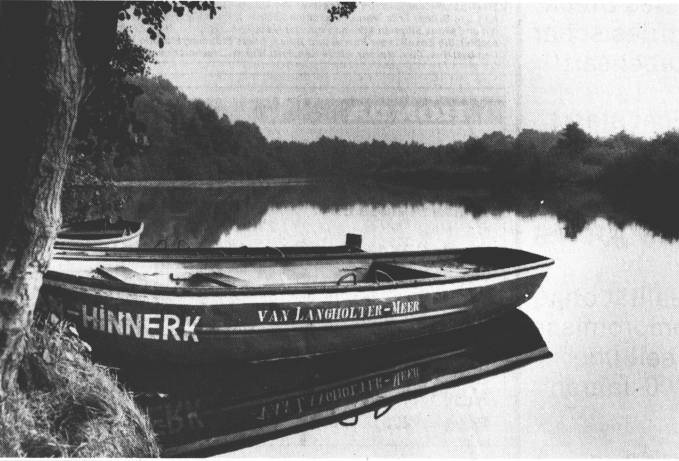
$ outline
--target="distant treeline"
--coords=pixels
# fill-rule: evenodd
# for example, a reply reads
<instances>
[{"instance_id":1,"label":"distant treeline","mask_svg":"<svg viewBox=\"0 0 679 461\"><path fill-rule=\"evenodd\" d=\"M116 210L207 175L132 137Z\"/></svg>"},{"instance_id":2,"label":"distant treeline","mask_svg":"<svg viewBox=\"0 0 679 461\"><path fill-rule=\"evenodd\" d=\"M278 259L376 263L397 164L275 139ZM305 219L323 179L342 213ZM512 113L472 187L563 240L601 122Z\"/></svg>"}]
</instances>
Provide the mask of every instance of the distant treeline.
<instances>
[{"instance_id":1,"label":"distant treeline","mask_svg":"<svg viewBox=\"0 0 679 461\"><path fill-rule=\"evenodd\" d=\"M256 124L242 121L233 122L225 115L219 116L214 109L201 100L191 100L169 81L160 77L136 77L130 81L144 92L134 100L134 113L143 135L135 130L136 142L123 144L110 166L110 177L120 180L160 179L222 179L296 177L365 177L429 187L460 187L467 186L543 188L567 184L591 184L611 190L618 190L632 197L676 193L679 189L679 132L671 131L648 140L621 132L606 138L592 137L574 122L557 132L542 132L525 128L516 136L495 132L440 146L427 146L414 142L404 143L377 141L359 143L327 137L308 143L266 140Z\"/></svg>"}]
</instances>

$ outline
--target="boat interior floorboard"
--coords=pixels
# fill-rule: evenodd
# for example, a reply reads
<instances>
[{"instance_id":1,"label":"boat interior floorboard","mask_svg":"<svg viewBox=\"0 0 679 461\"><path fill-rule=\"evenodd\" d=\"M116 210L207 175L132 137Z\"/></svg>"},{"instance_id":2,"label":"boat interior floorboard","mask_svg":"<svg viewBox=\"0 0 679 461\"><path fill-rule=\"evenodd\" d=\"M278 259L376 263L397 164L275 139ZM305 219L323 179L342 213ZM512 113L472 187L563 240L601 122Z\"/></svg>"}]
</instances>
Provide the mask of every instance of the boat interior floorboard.
<instances>
[{"instance_id":1,"label":"boat interior floorboard","mask_svg":"<svg viewBox=\"0 0 679 461\"><path fill-rule=\"evenodd\" d=\"M208 270L192 270L188 268L176 272L162 271L145 272L143 267L111 266L99 266L90 274L94 277L135 285L186 287L220 287L231 288L268 286L336 285L370 283L387 283L400 281L441 277L451 275L451 271L434 267L402 263L371 261L367 264L333 264L289 267L279 266L257 268L237 267L213 267ZM149 267L146 269L158 269L158 267Z\"/></svg>"}]
</instances>

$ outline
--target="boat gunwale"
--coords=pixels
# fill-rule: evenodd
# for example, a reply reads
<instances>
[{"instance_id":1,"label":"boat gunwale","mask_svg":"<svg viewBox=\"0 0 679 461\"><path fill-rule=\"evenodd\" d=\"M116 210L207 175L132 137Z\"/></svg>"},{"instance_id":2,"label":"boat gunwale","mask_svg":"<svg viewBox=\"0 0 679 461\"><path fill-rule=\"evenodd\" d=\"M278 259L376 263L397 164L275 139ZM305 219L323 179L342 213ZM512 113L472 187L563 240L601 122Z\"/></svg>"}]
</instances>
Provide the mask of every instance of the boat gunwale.
<instances>
[{"instance_id":1,"label":"boat gunwale","mask_svg":"<svg viewBox=\"0 0 679 461\"><path fill-rule=\"evenodd\" d=\"M121 292L181 297L196 296L202 297L222 296L339 293L354 292L370 292L415 287L442 285L489 279L551 266L556 262L550 258L521 250L497 247L478 247L474 248L507 250L538 258L535 262L475 273L443 275L432 272L432 277L382 282L363 282L355 284L333 284L327 283L291 284L233 287L188 287L154 286L127 283L121 281L101 279L49 270L45 277L45 283L49 286L51 281ZM355 259L368 259L381 260L399 257L403 258L420 256L453 254L460 253L467 249L447 250L427 250L407 252L361 253L349 253L322 255L295 255L288 258L260 258L259 261L295 261L344 259L348 257ZM236 262L241 260L228 258L222 260L230 262ZM253 261L251 257L243 261Z\"/></svg>"},{"instance_id":2,"label":"boat gunwale","mask_svg":"<svg viewBox=\"0 0 679 461\"><path fill-rule=\"evenodd\" d=\"M118 237L103 239L73 239L56 237L55 248L59 250L65 250L67 251L71 249L78 251L79 250L89 250L89 247L119 243L131 240L135 238L140 237L144 229L144 222L138 222L139 226L137 230L128 235L123 235ZM98 248L91 248L92 250L100 250ZM102 249L99 251L106 251L106 249Z\"/></svg>"},{"instance_id":3,"label":"boat gunwale","mask_svg":"<svg viewBox=\"0 0 679 461\"><path fill-rule=\"evenodd\" d=\"M122 247L116 248L58 247L53 259L68 260L117 260L139 262L145 262L162 261L166 262L177 261L207 262L224 261L234 262L269 261L284 261L310 259L319 259L335 257L353 257L358 255L371 254L361 250L343 245L339 246L315 247L247 247L222 248L218 247L204 248L128 248ZM246 254L246 250L257 252L269 251L271 254ZM229 255L227 251L243 251L244 255ZM302 250L309 250L318 251L318 253L293 253ZM286 250L292 253L283 257L279 250ZM450 251L448 250L433 250L437 251ZM126 254L131 252L131 256Z\"/></svg>"},{"instance_id":4,"label":"boat gunwale","mask_svg":"<svg viewBox=\"0 0 679 461\"><path fill-rule=\"evenodd\" d=\"M235 247L183 248L172 249L160 248L59 248L59 253L54 255L54 259L71 260L115 260L136 262L171 261L212 262L218 261L233 262L251 262L255 261L268 262L302 261L309 260L327 260L351 258L356 259L380 259L401 257L437 256L458 254L473 251L503 251L532 256L541 260L551 260L551 258L527 251L513 248L492 246L484 247L471 247L402 251L369 252L342 245L340 246L314 247ZM248 251L258 252L269 251L273 253L263 255L257 254L229 255L228 251ZM282 256L280 252L290 251L290 254ZM311 251L298 254L294 251ZM331 252L342 249L346 251L340 252Z\"/></svg>"}]
</instances>

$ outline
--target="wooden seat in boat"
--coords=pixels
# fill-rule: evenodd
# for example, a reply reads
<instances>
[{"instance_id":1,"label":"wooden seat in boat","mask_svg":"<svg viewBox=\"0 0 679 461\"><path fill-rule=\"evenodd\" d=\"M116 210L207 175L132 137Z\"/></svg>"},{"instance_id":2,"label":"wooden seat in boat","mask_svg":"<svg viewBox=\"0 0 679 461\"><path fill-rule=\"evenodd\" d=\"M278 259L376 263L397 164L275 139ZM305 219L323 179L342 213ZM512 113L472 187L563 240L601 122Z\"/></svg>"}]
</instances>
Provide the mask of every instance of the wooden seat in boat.
<instances>
[{"instance_id":1,"label":"wooden seat in boat","mask_svg":"<svg viewBox=\"0 0 679 461\"><path fill-rule=\"evenodd\" d=\"M372 277L376 281L385 282L389 281L404 280L439 277L445 274L433 267L422 266L413 264L396 263L378 262L373 265L371 273L368 277Z\"/></svg>"},{"instance_id":2,"label":"wooden seat in boat","mask_svg":"<svg viewBox=\"0 0 679 461\"><path fill-rule=\"evenodd\" d=\"M194 282L203 282L212 283L222 287L242 287L252 285L246 280L242 279L220 272L212 272L208 273L195 273L189 278Z\"/></svg>"},{"instance_id":3,"label":"wooden seat in boat","mask_svg":"<svg viewBox=\"0 0 679 461\"><path fill-rule=\"evenodd\" d=\"M147 285L152 286L158 283L158 279L145 274L140 273L128 267L124 266L108 267L100 266L94 271L99 275L105 279L117 281L129 284L140 285ZM195 273L186 278L178 277L170 273L170 279L176 283L189 282L192 284L201 284L208 283L217 285L223 287L242 287L251 285L248 281L220 272L214 272L204 273Z\"/></svg>"},{"instance_id":4,"label":"wooden seat in boat","mask_svg":"<svg viewBox=\"0 0 679 461\"><path fill-rule=\"evenodd\" d=\"M468 265L458 265L454 266L450 265L440 266L425 266L413 264L399 263L399 266L419 271L433 273L437 275L446 275L457 274L461 275L473 272L476 266Z\"/></svg>"}]
</instances>

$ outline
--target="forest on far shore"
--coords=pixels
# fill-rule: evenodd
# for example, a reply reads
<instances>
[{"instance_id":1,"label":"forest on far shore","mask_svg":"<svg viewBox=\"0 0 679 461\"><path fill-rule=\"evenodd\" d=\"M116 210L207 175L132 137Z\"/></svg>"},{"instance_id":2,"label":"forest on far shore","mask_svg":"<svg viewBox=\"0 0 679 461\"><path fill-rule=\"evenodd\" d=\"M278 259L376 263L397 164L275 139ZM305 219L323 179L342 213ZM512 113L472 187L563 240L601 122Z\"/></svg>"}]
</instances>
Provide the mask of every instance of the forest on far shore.
<instances>
[{"instance_id":1,"label":"forest on far shore","mask_svg":"<svg viewBox=\"0 0 679 461\"><path fill-rule=\"evenodd\" d=\"M574 121L555 133L524 129L516 136L495 132L440 146L427 146L414 142L405 143L380 141L360 142L324 137L309 143L267 140L256 124L243 121L232 122L227 115L220 115L202 100L191 100L169 81L161 77L136 76L129 81L142 90L133 105L136 126L135 143L121 143L116 153L100 164L99 173L114 180L155 179L223 179L301 177L373 178L417 185L443 187L461 187L465 186L542 188L566 184L587 184L610 188L632 188L638 192L663 194L675 192L679 185L679 131L670 131L648 140L621 132L605 138L591 136Z\"/></svg>"},{"instance_id":2,"label":"forest on far shore","mask_svg":"<svg viewBox=\"0 0 679 461\"><path fill-rule=\"evenodd\" d=\"M231 120L200 100L191 100L166 78L149 76L149 67L155 58L154 52L134 43L128 30L121 30L118 35L107 83L81 107L72 145L73 159L66 180L62 208L67 219L96 214L110 214L119 209L120 196L115 193L114 181L147 179L168 180L208 180L304 177L312 178L367 179L419 187L453 189L472 186L493 189L545 190L570 185L593 187L640 213L646 213L650 203L679 193L679 131L671 131L646 139L622 132L605 137L593 137L575 121L552 133L525 129L515 136L494 132L438 146L428 146L415 142L402 143L381 141L357 142L325 137L309 143L267 140L255 123Z\"/></svg>"},{"instance_id":3,"label":"forest on far shore","mask_svg":"<svg viewBox=\"0 0 679 461\"><path fill-rule=\"evenodd\" d=\"M98 214L114 212L118 205L111 194L96 188L111 189L114 182L121 180L214 180L294 177L311 178L368 179L419 187L438 188L482 187L543 190L568 185L595 187L642 210L649 199L663 198L679 192L679 131L669 131L652 139L645 139L622 132L603 138L590 135L575 121L551 133L524 128L517 136L494 132L443 145L428 146L415 142L356 142L326 137L307 143L289 141L267 140L255 123L230 120L227 115L220 115L202 100L191 100L166 78L148 76L147 66L153 57L147 50L132 44L126 32L119 36L120 69L113 77L110 93L100 100L91 101L84 111L74 142L74 159L66 182L64 209L67 219L83 214L88 204L98 204ZM101 113L102 105L108 109L110 119L104 136L87 130L88 113ZM82 188L83 184L97 187Z\"/></svg>"}]
</instances>

